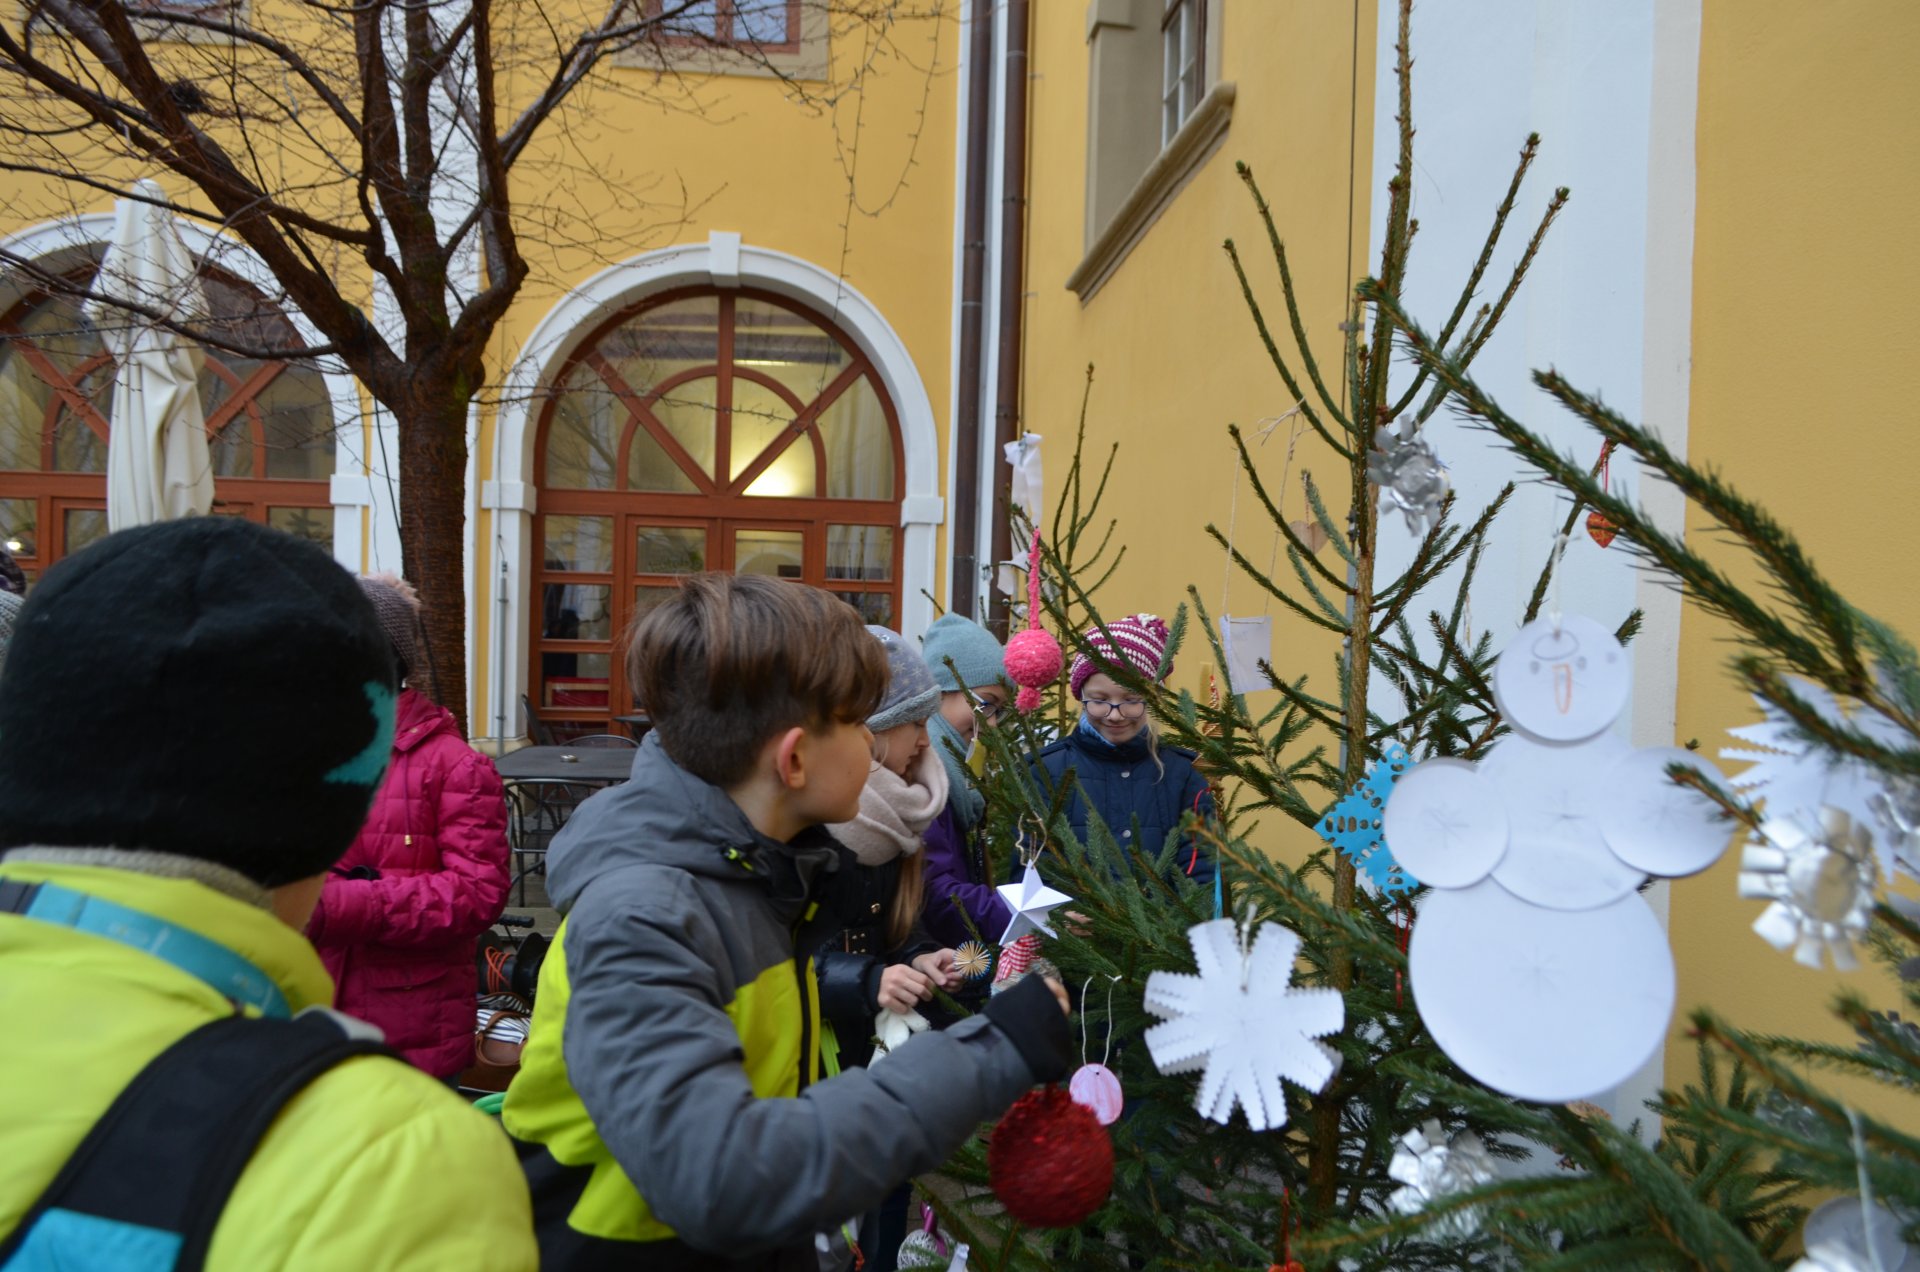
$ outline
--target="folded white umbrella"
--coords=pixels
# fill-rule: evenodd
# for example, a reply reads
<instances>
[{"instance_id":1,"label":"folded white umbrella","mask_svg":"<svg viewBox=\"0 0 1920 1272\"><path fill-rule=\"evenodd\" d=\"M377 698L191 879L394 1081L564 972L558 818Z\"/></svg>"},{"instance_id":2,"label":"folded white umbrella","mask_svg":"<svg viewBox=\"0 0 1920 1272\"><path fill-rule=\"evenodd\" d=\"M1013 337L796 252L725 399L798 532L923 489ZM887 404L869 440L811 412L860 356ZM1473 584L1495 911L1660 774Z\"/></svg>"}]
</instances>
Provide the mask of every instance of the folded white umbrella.
<instances>
[{"instance_id":1,"label":"folded white umbrella","mask_svg":"<svg viewBox=\"0 0 1920 1272\"><path fill-rule=\"evenodd\" d=\"M156 183L142 179L133 188L143 199L121 199L116 205L114 230L86 309L116 363L107 469L107 509L109 530L210 512L214 493L213 475L197 379L204 360L198 345L145 316L114 306L113 301L132 303L182 323L206 317L206 302L193 260L168 211L151 200L163 200L164 192Z\"/></svg>"}]
</instances>

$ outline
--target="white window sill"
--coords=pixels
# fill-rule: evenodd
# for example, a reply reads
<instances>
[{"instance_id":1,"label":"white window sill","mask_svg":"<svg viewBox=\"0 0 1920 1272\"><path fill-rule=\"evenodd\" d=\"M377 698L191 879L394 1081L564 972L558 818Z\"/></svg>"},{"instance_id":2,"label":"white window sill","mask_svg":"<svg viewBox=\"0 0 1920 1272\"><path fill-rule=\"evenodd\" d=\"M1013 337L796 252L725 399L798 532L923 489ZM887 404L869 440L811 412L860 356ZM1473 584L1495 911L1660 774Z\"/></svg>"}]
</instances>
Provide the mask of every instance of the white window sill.
<instances>
[{"instance_id":1,"label":"white window sill","mask_svg":"<svg viewBox=\"0 0 1920 1272\"><path fill-rule=\"evenodd\" d=\"M1228 130L1237 89L1232 82L1215 83L1170 142L1149 166L1065 283L1085 304L1096 294L1197 171L1218 149Z\"/></svg>"}]
</instances>

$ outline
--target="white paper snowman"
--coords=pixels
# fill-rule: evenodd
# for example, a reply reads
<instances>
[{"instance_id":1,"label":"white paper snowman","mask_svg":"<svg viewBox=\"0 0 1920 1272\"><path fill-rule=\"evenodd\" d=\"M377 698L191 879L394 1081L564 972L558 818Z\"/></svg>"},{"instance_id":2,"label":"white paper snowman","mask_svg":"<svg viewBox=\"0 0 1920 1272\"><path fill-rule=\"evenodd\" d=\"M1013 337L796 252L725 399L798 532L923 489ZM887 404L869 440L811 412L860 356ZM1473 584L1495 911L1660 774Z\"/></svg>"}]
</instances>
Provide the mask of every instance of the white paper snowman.
<instances>
[{"instance_id":1,"label":"white paper snowman","mask_svg":"<svg viewBox=\"0 0 1920 1272\"><path fill-rule=\"evenodd\" d=\"M1626 1081L1657 1048L1671 1018L1675 973L1665 931L1637 890L1648 875L1679 876L1702 871L1723 853L1734 833L1710 799L1667 778L1668 764L1686 763L1719 782L1718 770L1690 752L1672 748L1636 749L1607 731L1628 702L1631 680L1627 653L1603 626L1585 617L1569 616L1523 626L1500 656L1492 678L1495 701L1512 730L1477 763L1441 758L1419 763L1398 780L1384 814L1384 837L1404 867L1433 888L1420 908L1408 951L1415 1005L1443 1050L1476 1079L1515 1097L1548 1103L1590 1098Z\"/></svg>"}]
</instances>

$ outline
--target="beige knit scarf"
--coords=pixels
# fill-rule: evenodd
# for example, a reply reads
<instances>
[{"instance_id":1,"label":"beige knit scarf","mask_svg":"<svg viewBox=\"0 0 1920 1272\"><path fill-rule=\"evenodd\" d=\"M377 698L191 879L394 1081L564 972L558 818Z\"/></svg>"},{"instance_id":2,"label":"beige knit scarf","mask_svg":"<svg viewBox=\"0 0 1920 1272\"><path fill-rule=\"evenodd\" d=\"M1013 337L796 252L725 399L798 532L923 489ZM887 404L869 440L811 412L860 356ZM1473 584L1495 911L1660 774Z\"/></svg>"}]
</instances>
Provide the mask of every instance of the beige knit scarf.
<instances>
[{"instance_id":1,"label":"beige knit scarf","mask_svg":"<svg viewBox=\"0 0 1920 1272\"><path fill-rule=\"evenodd\" d=\"M863 865L877 866L904 854L910 855L920 850L922 833L946 805L949 787L945 766L930 747L918 755L903 778L882 765L874 766L862 791L859 814L853 821L830 825L830 832L851 850Z\"/></svg>"}]
</instances>

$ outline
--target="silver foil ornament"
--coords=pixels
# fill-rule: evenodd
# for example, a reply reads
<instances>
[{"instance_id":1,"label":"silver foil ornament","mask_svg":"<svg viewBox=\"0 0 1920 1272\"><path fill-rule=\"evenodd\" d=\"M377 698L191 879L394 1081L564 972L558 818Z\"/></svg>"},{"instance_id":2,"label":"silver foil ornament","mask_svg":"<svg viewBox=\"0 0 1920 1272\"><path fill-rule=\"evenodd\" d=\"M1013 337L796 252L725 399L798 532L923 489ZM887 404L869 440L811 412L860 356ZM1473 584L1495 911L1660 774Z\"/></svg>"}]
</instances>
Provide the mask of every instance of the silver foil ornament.
<instances>
[{"instance_id":1,"label":"silver foil ornament","mask_svg":"<svg viewBox=\"0 0 1920 1272\"><path fill-rule=\"evenodd\" d=\"M1740 897L1772 901L1753 925L1755 932L1783 953L1791 948L1799 963L1818 970L1828 956L1837 970L1852 971L1859 965L1851 943L1868 929L1878 872L1870 833L1840 809L1828 806L1821 808L1816 830L1796 817L1768 817L1744 849L1738 884Z\"/></svg>"},{"instance_id":2,"label":"silver foil ornament","mask_svg":"<svg viewBox=\"0 0 1920 1272\"><path fill-rule=\"evenodd\" d=\"M1868 803L1880 822L1881 840L1886 849L1881 855L1887 903L1907 918L1920 922L1920 902L1894 891L1895 878L1900 875L1920 881L1920 782L1895 776L1883 790L1869 797ZM1905 980L1920 980L1920 956L1900 963L1898 973Z\"/></svg>"},{"instance_id":3,"label":"silver foil ornament","mask_svg":"<svg viewBox=\"0 0 1920 1272\"><path fill-rule=\"evenodd\" d=\"M1388 1206L1395 1214L1417 1215L1439 1201L1494 1180L1495 1164L1477 1135L1466 1130L1448 1140L1440 1121L1431 1118L1422 1126L1403 1135L1389 1164L1389 1176L1404 1185L1388 1197ZM1459 1240L1476 1236L1481 1225L1478 1210L1471 1208L1439 1216L1424 1233L1431 1240Z\"/></svg>"},{"instance_id":4,"label":"silver foil ornament","mask_svg":"<svg viewBox=\"0 0 1920 1272\"><path fill-rule=\"evenodd\" d=\"M1859 1196L1842 1196L1823 1203L1809 1215L1802 1230L1806 1255L1792 1266L1789 1272L1912 1272L1920 1263L1913 1250L1900 1240L1901 1223L1899 1218L1878 1202L1865 1209Z\"/></svg>"},{"instance_id":5,"label":"silver foil ornament","mask_svg":"<svg viewBox=\"0 0 1920 1272\"><path fill-rule=\"evenodd\" d=\"M1439 519L1441 509L1451 489L1449 473L1431 446L1414 432L1411 421L1402 421L1384 426L1376 435L1376 448L1368 456L1368 479L1379 487L1385 505L1404 514L1410 533L1420 536L1430 532Z\"/></svg>"}]
</instances>

